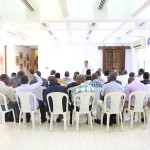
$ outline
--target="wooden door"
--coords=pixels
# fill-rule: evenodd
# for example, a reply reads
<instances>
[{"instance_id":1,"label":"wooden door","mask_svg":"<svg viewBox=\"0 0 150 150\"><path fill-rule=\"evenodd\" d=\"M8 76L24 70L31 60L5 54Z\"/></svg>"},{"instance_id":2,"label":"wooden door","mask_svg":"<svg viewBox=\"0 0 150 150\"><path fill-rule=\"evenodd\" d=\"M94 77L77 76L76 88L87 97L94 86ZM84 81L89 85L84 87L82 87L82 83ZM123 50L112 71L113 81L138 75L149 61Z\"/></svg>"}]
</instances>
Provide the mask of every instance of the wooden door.
<instances>
[{"instance_id":1,"label":"wooden door","mask_svg":"<svg viewBox=\"0 0 150 150\"><path fill-rule=\"evenodd\" d=\"M125 47L121 46L113 47L109 47L109 46L107 47L103 47L103 70L112 70L112 68L116 68L120 74L125 68Z\"/></svg>"}]
</instances>

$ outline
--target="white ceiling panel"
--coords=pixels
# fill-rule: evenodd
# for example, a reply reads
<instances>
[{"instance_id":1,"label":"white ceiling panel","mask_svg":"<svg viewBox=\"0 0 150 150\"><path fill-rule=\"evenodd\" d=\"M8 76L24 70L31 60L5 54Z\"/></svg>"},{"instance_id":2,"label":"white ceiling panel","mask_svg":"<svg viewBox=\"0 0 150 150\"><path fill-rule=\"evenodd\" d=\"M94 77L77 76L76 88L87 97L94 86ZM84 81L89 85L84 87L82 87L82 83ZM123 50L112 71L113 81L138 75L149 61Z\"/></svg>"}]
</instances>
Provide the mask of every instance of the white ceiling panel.
<instances>
[{"instance_id":1,"label":"white ceiling panel","mask_svg":"<svg viewBox=\"0 0 150 150\"><path fill-rule=\"evenodd\" d=\"M96 23L96 28L99 29L115 29L119 27L122 23L123 22L103 22L99 23Z\"/></svg>"},{"instance_id":2,"label":"white ceiling panel","mask_svg":"<svg viewBox=\"0 0 150 150\"><path fill-rule=\"evenodd\" d=\"M66 23L52 23L49 25L51 31L52 30L66 30L67 28L66 27Z\"/></svg>"},{"instance_id":3,"label":"white ceiling panel","mask_svg":"<svg viewBox=\"0 0 150 150\"><path fill-rule=\"evenodd\" d=\"M114 31L112 30L93 30L91 35L94 37L96 36L97 37L106 37Z\"/></svg>"},{"instance_id":4,"label":"white ceiling panel","mask_svg":"<svg viewBox=\"0 0 150 150\"><path fill-rule=\"evenodd\" d=\"M85 38L88 34L88 30L72 30L71 33L72 37L80 37L78 38L82 37Z\"/></svg>"},{"instance_id":5,"label":"white ceiling panel","mask_svg":"<svg viewBox=\"0 0 150 150\"><path fill-rule=\"evenodd\" d=\"M118 30L112 34L111 37L116 37L116 38L124 36L126 32L130 31L128 30Z\"/></svg>"},{"instance_id":6,"label":"white ceiling panel","mask_svg":"<svg viewBox=\"0 0 150 150\"><path fill-rule=\"evenodd\" d=\"M70 29L75 30L88 30L89 26L89 24L87 23L70 23Z\"/></svg>"}]
</instances>

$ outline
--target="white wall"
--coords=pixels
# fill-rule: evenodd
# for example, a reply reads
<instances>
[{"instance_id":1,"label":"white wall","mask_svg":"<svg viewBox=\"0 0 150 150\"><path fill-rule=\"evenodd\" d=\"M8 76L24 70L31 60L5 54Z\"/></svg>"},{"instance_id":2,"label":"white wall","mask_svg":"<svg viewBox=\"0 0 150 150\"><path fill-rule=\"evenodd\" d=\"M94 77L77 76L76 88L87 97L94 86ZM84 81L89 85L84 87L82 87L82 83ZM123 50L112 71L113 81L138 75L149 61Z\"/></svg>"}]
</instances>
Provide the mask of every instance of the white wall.
<instances>
[{"instance_id":1,"label":"white wall","mask_svg":"<svg viewBox=\"0 0 150 150\"><path fill-rule=\"evenodd\" d=\"M100 67L102 67L102 50L98 50L98 45L80 44L65 44L67 45L59 44L54 44L52 45L39 45L38 48L39 65L39 69L42 73L43 78L44 77L48 77L50 73L50 70L55 69L56 71L61 73L61 77L64 77L64 72L68 70L72 76L75 71L79 71L81 73L82 68L84 65L84 60L88 60L90 65L93 67L94 71L98 69Z\"/></svg>"},{"instance_id":2,"label":"white wall","mask_svg":"<svg viewBox=\"0 0 150 150\"><path fill-rule=\"evenodd\" d=\"M32 50L26 47L22 46L11 45L7 45L7 66L8 64L7 69L7 74L10 76L12 72L16 72L16 74L19 70L20 72L20 67L18 66L16 66L16 56L19 56L19 52L23 52L23 57L26 57L26 54L29 54L31 57L31 54L35 51L33 50ZM26 69L25 67L25 71L24 69L26 75L29 75L29 78L32 78L32 75L31 77L29 73Z\"/></svg>"}]
</instances>

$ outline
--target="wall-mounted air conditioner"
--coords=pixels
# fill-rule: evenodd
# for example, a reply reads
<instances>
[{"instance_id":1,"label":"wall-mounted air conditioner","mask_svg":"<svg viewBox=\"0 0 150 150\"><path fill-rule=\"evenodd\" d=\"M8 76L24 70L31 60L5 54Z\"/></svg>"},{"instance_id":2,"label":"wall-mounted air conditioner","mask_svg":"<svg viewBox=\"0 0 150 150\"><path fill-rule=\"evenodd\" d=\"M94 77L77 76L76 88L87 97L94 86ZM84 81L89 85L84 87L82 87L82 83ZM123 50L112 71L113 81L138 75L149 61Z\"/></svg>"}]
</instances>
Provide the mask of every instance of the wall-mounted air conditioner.
<instances>
[{"instance_id":1,"label":"wall-mounted air conditioner","mask_svg":"<svg viewBox=\"0 0 150 150\"><path fill-rule=\"evenodd\" d=\"M138 49L146 47L146 43L145 38L142 38L132 43L132 47L136 49Z\"/></svg>"}]
</instances>

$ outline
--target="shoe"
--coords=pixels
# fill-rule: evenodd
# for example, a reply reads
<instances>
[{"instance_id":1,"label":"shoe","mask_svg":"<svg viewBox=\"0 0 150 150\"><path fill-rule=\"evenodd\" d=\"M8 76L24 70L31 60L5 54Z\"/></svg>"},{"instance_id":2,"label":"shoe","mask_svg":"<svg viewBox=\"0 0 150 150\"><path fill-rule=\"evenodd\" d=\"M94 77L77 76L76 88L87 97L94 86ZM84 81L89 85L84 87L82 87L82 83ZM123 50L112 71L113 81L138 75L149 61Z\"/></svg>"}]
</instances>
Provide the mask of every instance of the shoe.
<instances>
[{"instance_id":1,"label":"shoe","mask_svg":"<svg viewBox=\"0 0 150 150\"><path fill-rule=\"evenodd\" d=\"M50 123L50 119L48 119L48 123Z\"/></svg>"},{"instance_id":2,"label":"shoe","mask_svg":"<svg viewBox=\"0 0 150 150\"><path fill-rule=\"evenodd\" d=\"M144 118L141 118L141 122L144 122Z\"/></svg>"},{"instance_id":3,"label":"shoe","mask_svg":"<svg viewBox=\"0 0 150 150\"><path fill-rule=\"evenodd\" d=\"M43 120L42 118L41 123L45 123L47 120L47 118L44 119Z\"/></svg>"},{"instance_id":4,"label":"shoe","mask_svg":"<svg viewBox=\"0 0 150 150\"><path fill-rule=\"evenodd\" d=\"M57 123L61 122L61 119L57 118L56 121Z\"/></svg>"},{"instance_id":5,"label":"shoe","mask_svg":"<svg viewBox=\"0 0 150 150\"><path fill-rule=\"evenodd\" d=\"M94 122L98 124L101 124L101 120L97 119L94 119Z\"/></svg>"},{"instance_id":6,"label":"shoe","mask_svg":"<svg viewBox=\"0 0 150 150\"><path fill-rule=\"evenodd\" d=\"M16 121L16 123L19 123L19 118L17 118ZM23 118L21 118L21 122L23 122Z\"/></svg>"},{"instance_id":7,"label":"shoe","mask_svg":"<svg viewBox=\"0 0 150 150\"><path fill-rule=\"evenodd\" d=\"M30 120L26 120L27 123L30 123Z\"/></svg>"}]
</instances>

